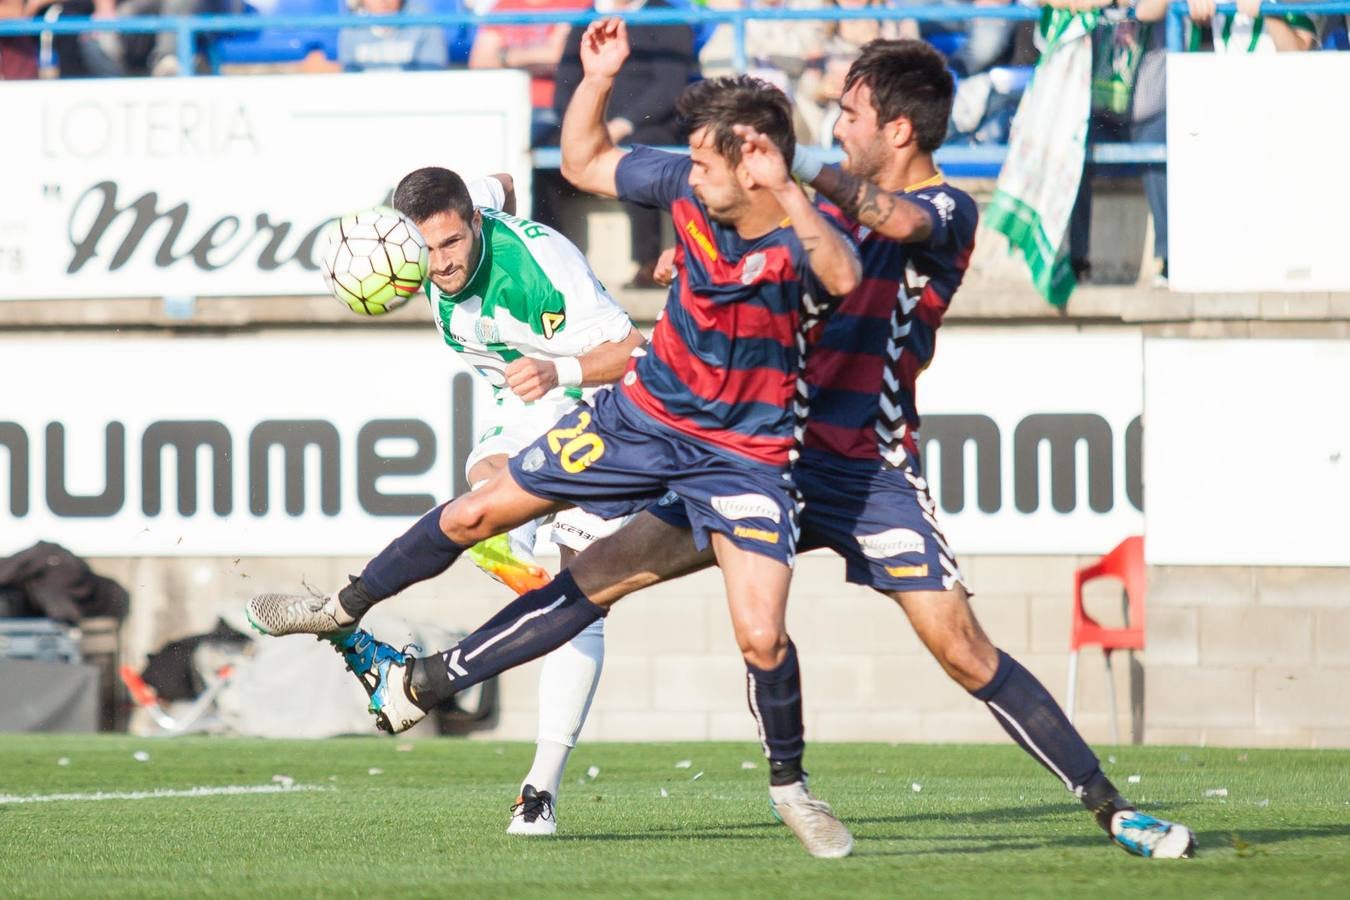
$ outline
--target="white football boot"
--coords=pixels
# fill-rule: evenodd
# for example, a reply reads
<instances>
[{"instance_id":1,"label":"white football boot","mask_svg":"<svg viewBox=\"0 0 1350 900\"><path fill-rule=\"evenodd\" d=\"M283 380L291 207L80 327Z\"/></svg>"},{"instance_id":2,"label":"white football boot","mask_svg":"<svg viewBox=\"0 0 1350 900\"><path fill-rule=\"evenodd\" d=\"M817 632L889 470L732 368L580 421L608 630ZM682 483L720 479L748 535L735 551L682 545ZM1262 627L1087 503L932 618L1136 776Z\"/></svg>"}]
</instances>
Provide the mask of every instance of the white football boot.
<instances>
[{"instance_id":1,"label":"white football boot","mask_svg":"<svg viewBox=\"0 0 1350 900\"><path fill-rule=\"evenodd\" d=\"M769 787L774 814L791 829L811 855L818 858L841 858L851 854L854 844L852 835L827 804L811 795L803 782L799 781L789 785Z\"/></svg>"},{"instance_id":2,"label":"white football boot","mask_svg":"<svg viewBox=\"0 0 1350 900\"><path fill-rule=\"evenodd\" d=\"M328 639L349 632L356 626L356 620L341 607L336 593L323 597L268 593L255 596L246 604L246 615L253 628L264 635L279 636L294 634L311 634Z\"/></svg>"},{"instance_id":3,"label":"white football boot","mask_svg":"<svg viewBox=\"0 0 1350 900\"><path fill-rule=\"evenodd\" d=\"M511 809L511 820L507 830L508 835L543 836L555 834L557 829L554 800L552 795L547 791L537 791L532 785L526 784Z\"/></svg>"}]
</instances>

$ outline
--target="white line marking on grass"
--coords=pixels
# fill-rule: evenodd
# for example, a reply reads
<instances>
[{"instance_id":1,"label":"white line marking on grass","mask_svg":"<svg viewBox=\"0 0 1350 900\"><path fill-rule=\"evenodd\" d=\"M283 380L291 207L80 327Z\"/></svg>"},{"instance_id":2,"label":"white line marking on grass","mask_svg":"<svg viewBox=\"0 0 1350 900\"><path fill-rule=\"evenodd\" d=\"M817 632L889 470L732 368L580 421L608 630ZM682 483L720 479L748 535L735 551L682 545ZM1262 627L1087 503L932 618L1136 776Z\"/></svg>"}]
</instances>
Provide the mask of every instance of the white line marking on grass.
<instances>
[{"instance_id":1,"label":"white line marking on grass","mask_svg":"<svg viewBox=\"0 0 1350 900\"><path fill-rule=\"evenodd\" d=\"M0 794L0 805L70 801L136 800L168 798L194 798L229 795L274 794L326 791L332 791L331 787L297 784L293 785L272 784L268 785L242 786L195 787L188 789L159 789L148 791L78 793L68 793L24 796Z\"/></svg>"}]
</instances>

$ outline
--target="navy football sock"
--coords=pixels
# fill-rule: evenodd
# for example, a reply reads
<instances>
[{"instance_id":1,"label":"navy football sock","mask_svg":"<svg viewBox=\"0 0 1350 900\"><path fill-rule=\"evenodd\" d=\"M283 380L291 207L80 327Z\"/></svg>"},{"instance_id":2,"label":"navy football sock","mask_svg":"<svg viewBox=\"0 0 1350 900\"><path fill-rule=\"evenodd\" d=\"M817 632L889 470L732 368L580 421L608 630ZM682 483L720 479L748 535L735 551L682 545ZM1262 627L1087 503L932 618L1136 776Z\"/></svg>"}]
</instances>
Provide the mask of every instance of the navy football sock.
<instances>
[{"instance_id":1,"label":"navy football sock","mask_svg":"<svg viewBox=\"0 0 1350 900\"><path fill-rule=\"evenodd\" d=\"M607 612L590 602L577 586L570 572L564 570L546 586L520 596L472 634L444 652L415 660L409 668L408 687L417 704L428 710L461 691L560 647Z\"/></svg>"},{"instance_id":2,"label":"navy football sock","mask_svg":"<svg viewBox=\"0 0 1350 900\"><path fill-rule=\"evenodd\" d=\"M396 594L410 585L442 574L466 549L453 541L440 529L439 520L444 504L434 508L420 519L406 532L391 543L366 565L359 579L339 592L339 601L347 612L358 619L374 604Z\"/></svg>"},{"instance_id":3,"label":"navy football sock","mask_svg":"<svg viewBox=\"0 0 1350 900\"><path fill-rule=\"evenodd\" d=\"M1009 736L1038 762L1054 774L1095 813L1098 806L1118 795L1100 770L1098 760L1044 686L1018 662L1000 650L996 673L989 683L970 693L986 704Z\"/></svg>"},{"instance_id":4,"label":"navy football sock","mask_svg":"<svg viewBox=\"0 0 1350 900\"><path fill-rule=\"evenodd\" d=\"M764 670L747 663L747 697L750 709L756 721L763 746L770 765L770 784L775 785L791 784L803 778L802 761L804 750L804 730L802 714L800 673L795 646L790 640L784 660L774 669Z\"/></svg>"}]
</instances>

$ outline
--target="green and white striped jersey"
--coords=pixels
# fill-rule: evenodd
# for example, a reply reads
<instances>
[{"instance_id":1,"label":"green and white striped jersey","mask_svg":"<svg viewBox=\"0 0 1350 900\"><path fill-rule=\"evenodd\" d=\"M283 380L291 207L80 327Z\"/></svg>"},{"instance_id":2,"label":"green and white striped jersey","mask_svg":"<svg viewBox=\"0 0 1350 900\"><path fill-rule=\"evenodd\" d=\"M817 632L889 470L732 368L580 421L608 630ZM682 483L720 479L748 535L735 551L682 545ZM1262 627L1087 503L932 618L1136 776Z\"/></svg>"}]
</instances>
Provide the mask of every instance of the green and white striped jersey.
<instances>
[{"instance_id":1,"label":"green and white striped jersey","mask_svg":"<svg viewBox=\"0 0 1350 900\"><path fill-rule=\"evenodd\" d=\"M568 239L550 227L500 211L504 193L496 179L484 178L469 182L470 192L482 215L482 250L476 271L464 289L452 296L439 291L428 278L424 286L437 327L446 343L492 384L497 403L502 406L528 406L504 386L506 365L523 356L546 359L579 356L604 342L623 340L633 326L628 316L596 278L582 253ZM537 403L550 403L583 397L580 387L556 388Z\"/></svg>"}]
</instances>

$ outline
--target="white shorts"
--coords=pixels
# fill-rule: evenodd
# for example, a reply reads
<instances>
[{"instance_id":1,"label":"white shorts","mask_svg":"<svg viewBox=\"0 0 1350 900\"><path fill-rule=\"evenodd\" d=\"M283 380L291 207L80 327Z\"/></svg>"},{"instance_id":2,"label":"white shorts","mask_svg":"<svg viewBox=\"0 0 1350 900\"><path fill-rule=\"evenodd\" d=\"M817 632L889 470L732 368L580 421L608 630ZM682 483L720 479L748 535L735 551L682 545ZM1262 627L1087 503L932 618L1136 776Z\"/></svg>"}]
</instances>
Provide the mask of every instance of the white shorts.
<instances>
[{"instance_id":1,"label":"white shorts","mask_svg":"<svg viewBox=\"0 0 1350 900\"><path fill-rule=\"evenodd\" d=\"M466 473L482 460L495 455L512 456L533 442L575 406L575 401L569 401L555 403L538 403L525 407L499 408L502 416L481 435L477 445L466 460L465 469ZM555 544L580 552L599 539L613 533L633 517L629 516L606 520L572 507L552 517L550 540Z\"/></svg>"}]
</instances>

